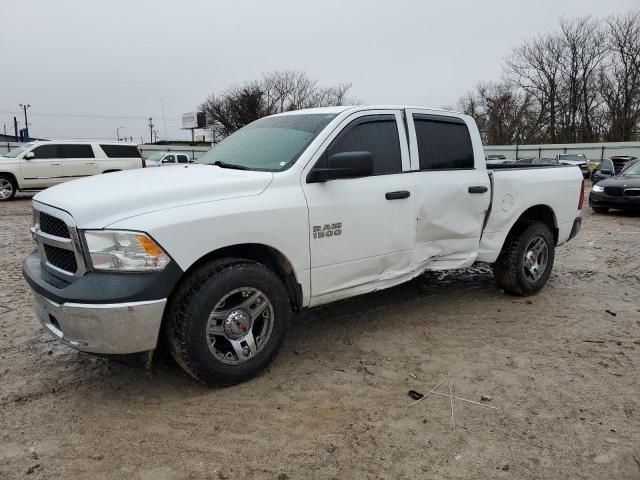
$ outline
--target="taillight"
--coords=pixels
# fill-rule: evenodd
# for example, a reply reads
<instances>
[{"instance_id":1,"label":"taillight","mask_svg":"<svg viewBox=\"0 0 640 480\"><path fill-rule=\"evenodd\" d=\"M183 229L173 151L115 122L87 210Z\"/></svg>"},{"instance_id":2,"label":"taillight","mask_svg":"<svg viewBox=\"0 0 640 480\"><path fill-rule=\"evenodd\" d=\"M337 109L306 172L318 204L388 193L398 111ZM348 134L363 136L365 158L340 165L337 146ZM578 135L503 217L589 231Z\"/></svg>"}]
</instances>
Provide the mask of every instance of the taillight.
<instances>
[{"instance_id":1,"label":"taillight","mask_svg":"<svg viewBox=\"0 0 640 480\"><path fill-rule=\"evenodd\" d=\"M141 159L142 161L142 168L146 168L146 162L144 157L139 147L138 146L138 151Z\"/></svg>"},{"instance_id":2,"label":"taillight","mask_svg":"<svg viewBox=\"0 0 640 480\"><path fill-rule=\"evenodd\" d=\"M581 183L579 201L578 206L578 210L580 210L583 208L584 202L584 187L585 189L584 178Z\"/></svg>"}]
</instances>

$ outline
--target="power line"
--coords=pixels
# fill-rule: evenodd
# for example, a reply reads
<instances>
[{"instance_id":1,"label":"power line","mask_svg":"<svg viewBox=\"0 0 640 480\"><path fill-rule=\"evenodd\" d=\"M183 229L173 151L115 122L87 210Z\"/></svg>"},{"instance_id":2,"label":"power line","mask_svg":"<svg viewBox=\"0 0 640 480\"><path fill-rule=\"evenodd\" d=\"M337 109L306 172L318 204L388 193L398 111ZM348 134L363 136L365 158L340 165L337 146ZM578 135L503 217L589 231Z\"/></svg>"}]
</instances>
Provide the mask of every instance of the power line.
<instances>
[{"instance_id":1,"label":"power line","mask_svg":"<svg viewBox=\"0 0 640 480\"><path fill-rule=\"evenodd\" d=\"M89 114L56 113L48 113L44 112L34 113L32 111L31 116L52 117L79 118L111 119L118 120L145 120L149 118L147 116L129 115L111 115ZM13 115L17 112L9 110L0 110L0 114L6 114ZM182 118L168 118L165 120L172 122L180 122Z\"/></svg>"}]
</instances>

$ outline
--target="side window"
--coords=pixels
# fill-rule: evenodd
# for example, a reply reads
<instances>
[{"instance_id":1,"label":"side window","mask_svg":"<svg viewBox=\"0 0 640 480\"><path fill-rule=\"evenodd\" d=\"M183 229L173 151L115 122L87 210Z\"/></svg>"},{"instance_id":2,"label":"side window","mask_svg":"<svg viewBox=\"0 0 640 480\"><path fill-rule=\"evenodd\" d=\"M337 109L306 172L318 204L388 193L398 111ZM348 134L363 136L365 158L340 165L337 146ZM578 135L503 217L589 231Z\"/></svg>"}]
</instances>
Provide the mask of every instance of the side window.
<instances>
[{"instance_id":1,"label":"side window","mask_svg":"<svg viewBox=\"0 0 640 480\"><path fill-rule=\"evenodd\" d=\"M189 163L188 157L185 155L177 155L178 163Z\"/></svg>"},{"instance_id":2,"label":"side window","mask_svg":"<svg viewBox=\"0 0 640 480\"><path fill-rule=\"evenodd\" d=\"M461 120L454 118L419 115L414 115L414 119L418 148L420 170L436 170L467 169L474 168L474 156L470 136L466 124Z\"/></svg>"},{"instance_id":3,"label":"side window","mask_svg":"<svg viewBox=\"0 0 640 480\"><path fill-rule=\"evenodd\" d=\"M173 155L168 155L164 157L163 162L164 163L175 163L175 156Z\"/></svg>"},{"instance_id":4,"label":"side window","mask_svg":"<svg viewBox=\"0 0 640 480\"><path fill-rule=\"evenodd\" d=\"M94 158L94 154L92 149L90 145L86 144L62 144L58 146L58 151L60 158Z\"/></svg>"},{"instance_id":5,"label":"side window","mask_svg":"<svg viewBox=\"0 0 640 480\"><path fill-rule=\"evenodd\" d=\"M612 172L614 171L614 167L613 162L609 159L604 159L601 163L600 170L603 170Z\"/></svg>"},{"instance_id":6,"label":"side window","mask_svg":"<svg viewBox=\"0 0 640 480\"><path fill-rule=\"evenodd\" d=\"M100 144L101 149L102 149L108 158L141 158L141 153L138 148L134 145L124 145L104 144Z\"/></svg>"},{"instance_id":7,"label":"side window","mask_svg":"<svg viewBox=\"0 0 640 480\"><path fill-rule=\"evenodd\" d=\"M54 159L59 158L57 152L57 145L51 144L39 146L33 150L35 160L36 159Z\"/></svg>"},{"instance_id":8,"label":"side window","mask_svg":"<svg viewBox=\"0 0 640 480\"><path fill-rule=\"evenodd\" d=\"M337 153L357 151L366 151L371 152L373 159L373 167L374 175L391 174L402 172L402 165L400 145L396 121L394 115L376 115L378 116L365 117L356 120L346 127L327 149L326 158Z\"/></svg>"}]
</instances>

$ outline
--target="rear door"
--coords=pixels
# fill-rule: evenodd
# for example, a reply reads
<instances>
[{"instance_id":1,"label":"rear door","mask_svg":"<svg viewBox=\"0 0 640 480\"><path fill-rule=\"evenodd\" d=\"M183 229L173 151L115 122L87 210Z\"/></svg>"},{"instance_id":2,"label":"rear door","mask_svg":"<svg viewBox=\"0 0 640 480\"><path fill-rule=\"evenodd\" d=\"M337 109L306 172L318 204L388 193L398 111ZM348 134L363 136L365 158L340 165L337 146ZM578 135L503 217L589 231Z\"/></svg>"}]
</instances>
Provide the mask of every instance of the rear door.
<instances>
[{"instance_id":1,"label":"rear door","mask_svg":"<svg viewBox=\"0 0 640 480\"><path fill-rule=\"evenodd\" d=\"M490 182L484 163L482 149L475 124L450 114L432 111L408 109L406 113L411 157L412 178L417 217L415 257L413 262L430 264L430 268L457 268L471 264L476 258L485 217L490 201ZM474 128L474 136L470 134L469 128Z\"/></svg>"},{"instance_id":2,"label":"rear door","mask_svg":"<svg viewBox=\"0 0 640 480\"><path fill-rule=\"evenodd\" d=\"M384 280L392 280L408 271L415 234L414 200L411 194L407 140L399 111L383 110L356 113L343 121L310 163L317 168L323 168L329 155L352 151L367 151L372 153L374 164L374 175L369 177L332 180L322 183L306 183L306 176L312 170L305 170L302 180L309 211L312 298L332 294L330 300L367 290L368 286Z\"/></svg>"},{"instance_id":3,"label":"rear door","mask_svg":"<svg viewBox=\"0 0 640 480\"><path fill-rule=\"evenodd\" d=\"M35 147L30 151L34 153L34 157L28 160L23 158L21 161L21 170L24 181L25 188L39 189L49 187L61 181L62 173L62 167L61 160L58 153L58 145L54 144L44 144Z\"/></svg>"},{"instance_id":4,"label":"rear door","mask_svg":"<svg viewBox=\"0 0 640 480\"><path fill-rule=\"evenodd\" d=\"M177 159L177 162L183 164L187 164L189 163L189 159L188 155L184 154L178 154L176 155Z\"/></svg>"},{"instance_id":5,"label":"rear door","mask_svg":"<svg viewBox=\"0 0 640 480\"><path fill-rule=\"evenodd\" d=\"M90 144L65 144L58 145L59 153L62 165L62 173L66 180L76 178L93 175L96 173L96 165L94 152Z\"/></svg>"}]
</instances>

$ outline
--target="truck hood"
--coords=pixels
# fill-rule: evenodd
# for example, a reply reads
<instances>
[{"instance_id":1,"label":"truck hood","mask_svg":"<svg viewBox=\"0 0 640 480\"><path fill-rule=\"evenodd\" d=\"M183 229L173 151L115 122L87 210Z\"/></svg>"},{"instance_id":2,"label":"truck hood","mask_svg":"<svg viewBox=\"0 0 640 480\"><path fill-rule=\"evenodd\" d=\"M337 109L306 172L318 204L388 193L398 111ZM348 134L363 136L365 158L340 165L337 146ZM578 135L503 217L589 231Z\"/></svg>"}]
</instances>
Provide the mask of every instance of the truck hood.
<instances>
[{"instance_id":1,"label":"truck hood","mask_svg":"<svg viewBox=\"0 0 640 480\"><path fill-rule=\"evenodd\" d=\"M104 228L113 223L128 218L146 213L184 205L258 195L264 191L273 178L273 174L269 172L246 171L227 169L215 166L191 164L159 168L139 169L103 174L67 182L50 188L35 195L34 200L66 211L71 214L79 228Z\"/></svg>"}]
</instances>

